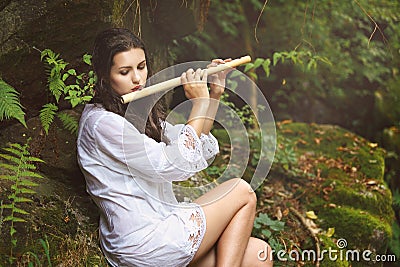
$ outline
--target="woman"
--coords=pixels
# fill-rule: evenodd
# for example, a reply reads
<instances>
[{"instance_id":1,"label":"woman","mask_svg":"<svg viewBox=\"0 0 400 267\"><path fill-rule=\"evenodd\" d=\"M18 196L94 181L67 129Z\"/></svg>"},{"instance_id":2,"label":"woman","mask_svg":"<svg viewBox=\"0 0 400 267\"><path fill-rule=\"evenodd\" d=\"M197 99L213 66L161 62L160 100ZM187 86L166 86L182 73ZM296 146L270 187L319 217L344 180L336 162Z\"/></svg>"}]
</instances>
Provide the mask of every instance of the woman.
<instances>
[{"instance_id":1,"label":"woman","mask_svg":"<svg viewBox=\"0 0 400 267\"><path fill-rule=\"evenodd\" d=\"M183 73L181 77L186 97L193 103L186 125L170 125L165 120L166 116L163 101L159 101L150 107L145 119L136 114L130 114L129 122L124 116L128 106L121 103L121 95L143 88L149 75L149 64L144 46L141 40L126 29L113 28L100 33L95 40L92 62L97 78L93 103L86 105L81 117L77 144L78 150L78 161L86 179L88 192L100 209L100 245L107 259L112 266L234 266L272 266L271 261L260 260L260 252L264 256L268 247L264 241L250 237L255 214L256 198L249 185L243 179L232 179L218 186L191 203L178 203L172 190L171 182L186 179L207 166L206 160L218 153L218 143L210 132L218 106L219 99L224 90L226 72L213 75L213 83L207 89L207 73L191 69ZM140 101L135 102L130 105L144 107ZM222 60L214 60L213 65L225 62Z\"/></svg>"}]
</instances>

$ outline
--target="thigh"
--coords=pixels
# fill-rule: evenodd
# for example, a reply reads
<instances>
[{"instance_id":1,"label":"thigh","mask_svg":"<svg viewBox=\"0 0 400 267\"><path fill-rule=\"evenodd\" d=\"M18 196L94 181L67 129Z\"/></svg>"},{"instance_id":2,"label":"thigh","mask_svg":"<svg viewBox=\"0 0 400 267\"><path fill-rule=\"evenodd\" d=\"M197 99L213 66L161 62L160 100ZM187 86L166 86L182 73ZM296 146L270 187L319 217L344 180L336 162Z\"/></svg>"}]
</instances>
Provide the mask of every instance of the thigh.
<instances>
[{"instance_id":1,"label":"thigh","mask_svg":"<svg viewBox=\"0 0 400 267\"><path fill-rule=\"evenodd\" d=\"M246 204L255 202L255 194L248 183L242 179L236 178L225 182L219 185L196 200L194 201L202 207L206 218L206 231L198 251L197 252L194 259L195 260L203 256L211 250L231 220L240 209Z\"/></svg>"}]
</instances>

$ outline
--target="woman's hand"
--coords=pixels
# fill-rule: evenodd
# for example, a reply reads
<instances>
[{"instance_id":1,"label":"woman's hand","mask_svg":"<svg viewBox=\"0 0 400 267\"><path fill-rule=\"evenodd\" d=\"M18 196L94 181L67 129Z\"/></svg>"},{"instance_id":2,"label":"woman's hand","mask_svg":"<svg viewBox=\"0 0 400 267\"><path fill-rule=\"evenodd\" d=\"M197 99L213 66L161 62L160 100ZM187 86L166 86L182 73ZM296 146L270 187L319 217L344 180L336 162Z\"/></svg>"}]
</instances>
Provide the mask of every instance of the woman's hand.
<instances>
[{"instance_id":1,"label":"woman's hand","mask_svg":"<svg viewBox=\"0 0 400 267\"><path fill-rule=\"evenodd\" d=\"M209 98L209 93L207 85L207 72L206 70L202 71L200 68L195 71L193 69L189 69L181 75L181 83L183 84L184 92L185 90L185 95L187 98L192 100L198 98Z\"/></svg>"},{"instance_id":2,"label":"woman's hand","mask_svg":"<svg viewBox=\"0 0 400 267\"><path fill-rule=\"evenodd\" d=\"M217 99L219 99L222 94L224 93L225 87L225 83L226 75L233 69L228 69L214 74L209 76L210 90L210 97ZM217 66L219 64L223 64L232 60L233 59L224 59L226 60L219 59L215 59L211 61L213 62L207 66L208 68Z\"/></svg>"},{"instance_id":3,"label":"woman's hand","mask_svg":"<svg viewBox=\"0 0 400 267\"><path fill-rule=\"evenodd\" d=\"M181 75L181 82L182 82L186 97L191 100L192 104L192 108L189 116L187 124L191 125L194 129L199 137L200 137L204 126L205 120L209 106L209 93L207 85L207 71L202 71L200 68L195 71L193 69L189 69Z\"/></svg>"}]
</instances>

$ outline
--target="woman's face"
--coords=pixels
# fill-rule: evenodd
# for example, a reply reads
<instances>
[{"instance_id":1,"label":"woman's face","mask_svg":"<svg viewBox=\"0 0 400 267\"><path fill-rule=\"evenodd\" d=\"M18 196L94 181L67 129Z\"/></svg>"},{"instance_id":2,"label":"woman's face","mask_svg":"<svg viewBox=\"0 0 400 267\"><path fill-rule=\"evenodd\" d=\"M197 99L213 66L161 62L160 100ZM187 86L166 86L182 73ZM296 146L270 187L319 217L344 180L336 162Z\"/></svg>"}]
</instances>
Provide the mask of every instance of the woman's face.
<instances>
[{"instance_id":1,"label":"woman's face","mask_svg":"<svg viewBox=\"0 0 400 267\"><path fill-rule=\"evenodd\" d=\"M145 85L147 78L148 72L146 62L145 54L143 49L139 48L132 48L130 50L118 53L114 56L113 60L113 64L110 71L110 84L113 89L117 94L122 95L141 89Z\"/></svg>"}]
</instances>

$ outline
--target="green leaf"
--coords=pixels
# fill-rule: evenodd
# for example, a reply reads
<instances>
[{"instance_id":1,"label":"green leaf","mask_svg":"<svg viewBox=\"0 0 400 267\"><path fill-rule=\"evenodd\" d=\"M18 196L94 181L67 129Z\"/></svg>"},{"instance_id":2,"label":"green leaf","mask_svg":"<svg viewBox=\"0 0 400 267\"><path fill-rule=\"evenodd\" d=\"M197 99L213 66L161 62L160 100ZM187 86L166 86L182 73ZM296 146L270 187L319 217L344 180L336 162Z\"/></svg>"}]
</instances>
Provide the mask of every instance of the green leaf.
<instances>
[{"instance_id":1,"label":"green leaf","mask_svg":"<svg viewBox=\"0 0 400 267\"><path fill-rule=\"evenodd\" d=\"M254 62L254 68L256 69L262 65L264 61L264 59L262 58L257 58Z\"/></svg>"},{"instance_id":2,"label":"green leaf","mask_svg":"<svg viewBox=\"0 0 400 267\"><path fill-rule=\"evenodd\" d=\"M4 218L3 221L6 222L4 221L19 222L25 222L27 221L23 219L18 217L12 216L8 216Z\"/></svg>"},{"instance_id":3,"label":"green leaf","mask_svg":"<svg viewBox=\"0 0 400 267\"><path fill-rule=\"evenodd\" d=\"M19 192L22 194L36 194L36 191L33 190L28 188L19 188Z\"/></svg>"},{"instance_id":4,"label":"green leaf","mask_svg":"<svg viewBox=\"0 0 400 267\"><path fill-rule=\"evenodd\" d=\"M13 213L14 212L21 214L28 215L29 213L24 210L20 209L21 208L14 207L13 209Z\"/></svg>"},{"instance_id":5,"label":"green leaf","mask_svg":"<svg viewBox=\"0 0 400 267\"><path fill-rule=\"evenodd\" d=\"M47 135L49 130L50 126L54 120L55 115L58 110L58 108L55 104L51 103L47 103L49 104L45 104L42 108L39 115L42 125L42 126L45 131Z\"/></svg>"},{"instance_id":6,"label":"green leaf","mask_svg":"<svg viewBox=\"0 0 400 267\"><path fill-rule=\"evenodd\" d=\"M4 204L0 205L0 207L3 209L12 209L13 207L13 205L11 204Z\"/></svg>"},{"instance_id":7,"label":"green leaf","mask_svg":"<svg viewBox=\"0 0 400 267\"><path fill-rule=\"evenodd\" d=\"M17 149L10 147L6 148L4 148L2 149L18 157L22 157L25 155L23 154L27 155L27 153L22 153L24 152L19 149Z\"/></svg>"},{"instance_id":8,"label":"green leaf","mask_svg":"<svg viewBox=\"0 0 400 267\"><path fill-rule=\"evenodd\" d=\"M250 69L254 68L254 64L250 62L250 63L245 64L245 67L244 72L247 73Z\"/></svg>"},{"instance_id":9,"label":"green leaf","mask_svg":"<svg viewBox=\"0 0 400 267\"><path fill-rule=\"evenodd\" d=\"M92 61L91 63L92 56L89 54L84 54L83 57L83 62L87 64L88 65L92 65Z\"/></svg>"},{"instance_id":10,"label":"green leaf","mask_svg":"<svg viewBox=\"0 0 400 267\"><path fill-rule=\"evenodd\" d=\"M45 161L39 158L31 156L28 156L27 159L27 161L32 162L36 162L45 163Z\"/></svg>"},{"instance_id":11,"label":"green leaf","mask_svg":"<svg viewBox=\"0 0 400 267\"><path fill-rule=\"evenodd\" d=\"M270 75L270 67L271 61L269 58L265 60L262 65L264 71L267 77L271 76Z\"/></svg>"},{"instance_id":12,"label":"green leaf","mask_svg":"<svg viewBox=\"0 0 400 267\"><path fill-rule=\"evenodd\" d=\"M25 120L25 112L21 109L23 108L19 100L19 94L16 90L1 79L0 80L0 121L7 119L13 118L18 120L21 124L27 127Z\"/></svg>"},{"instance_id":13,"label":"green leaf","mask_svg":"<svg viewBox=\"0 0 400 267\"><path fill-rule=\"evenodd\" d=\"M27 198L23 197L17 197L13 200L15 201L13 202L20 203L32 202L32 199Z\"/></svg>"},{"instance_id":14,"label":"green leaf","mask_svg":"<svg viewBox=\"0 0 400 267\"><path fill-rule=\"evenodd\" d=\"M69 69L67 72L68 74L76 76L77 74L75 69Z\"/></svg>"},{"instance_id":15,"label":"green leaf","mask_svg":"<svg viewBox=\"0 0 400 267\"><path fill-rule=\"evenodd\" d=\"M20 174L21 177L26 177L39 178L43 178L43 176L38 173L31 171L22 171Z\"/></svg>"},{"instance_id":16,"label":"green leaf","mask_svg":"<svg viewBox=\"0 0 400 267\"><path fill-rule=\"evenodd\" d=\"M38 184L28 180L24 180L19 182L20 186L33 187L39 186L38 185ZM40 178L42 178L41 175Z\"/></svg>"},{"instance_id":17,"label":"green leaf","mask_svg":"<svg viewBox=\"0 0 400 267\"><path fill-rule=\"evenodd\" d=\"M266 229L262 230L261 232L266 238L270 238L272 236L272 232L270 230Z\"/></svg>"},{"instance_id":18,"label":"green leaf","mask_svg":"<svg viewBox=\"0 0 400 267\"><path fill-rule=\"evenodd\" d=\"M58 103L61 96L64 92L66 86L64 82L60 76L62 74L57 73L52 76L49 76L48 79L48 88L55 98L57 103Z\"/></svg>"},{"instance_id":19,"label":"green leaf","mask_svg":"<svg viewBox=\"0 0 400 267\"><path fill-rule=\"evenodd\" d=\"M57 115L62 122L65 129L66 129L72 133L77 134L78 132L78 127L79 123L77 119L74 117L64 112L61 112L57 114Z\"/></svg>"},{"instance_id":20,"label":"green leaf","mask_svg":"<svg viewBox=\"0 0 400 267\"><path fill-rule=\"evenodd\" d=\"M17 165L19 165L20 161L21 160L13 156L5 154L0 154L0 158L1 157L14 163Z\"/></svg>"}]
</instances>

